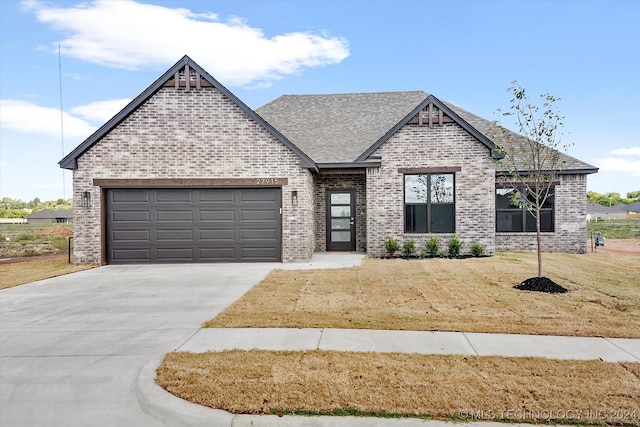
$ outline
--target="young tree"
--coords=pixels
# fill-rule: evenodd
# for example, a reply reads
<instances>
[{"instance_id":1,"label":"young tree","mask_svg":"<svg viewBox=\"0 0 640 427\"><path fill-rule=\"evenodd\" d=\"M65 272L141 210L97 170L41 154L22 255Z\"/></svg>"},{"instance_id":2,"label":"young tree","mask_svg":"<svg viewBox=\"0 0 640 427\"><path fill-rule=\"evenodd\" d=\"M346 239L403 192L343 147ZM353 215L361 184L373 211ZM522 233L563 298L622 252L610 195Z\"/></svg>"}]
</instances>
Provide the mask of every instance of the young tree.
<instances>
[{"instance_id":1,"label":"young tree","mask_svg":"<svg viewBox=\"0 0 640 427\"><path fill-rule=\"evenodd\" d=\"M525 207L535 219L536 225L537 256L538 264L538 277L542 277L541 214L544 205L554 194L554 186L561 171L567 167L567 158L560 151L567 151L569 145L563 145L561 129L564 117L557 112L555 105L560 99L548 94L540 95L543 105L538 105L530 101L523 87L514 81L508 89L512 96L509 109L505 111L498 109L497 111L503 118L512 120L517 132L510 131L498 121L494 122L493 131L494 141L502 158L496 160L498 167L497 183L507 188L511 188L514 201L517 205Z\"/></svg>"}]
</instances>

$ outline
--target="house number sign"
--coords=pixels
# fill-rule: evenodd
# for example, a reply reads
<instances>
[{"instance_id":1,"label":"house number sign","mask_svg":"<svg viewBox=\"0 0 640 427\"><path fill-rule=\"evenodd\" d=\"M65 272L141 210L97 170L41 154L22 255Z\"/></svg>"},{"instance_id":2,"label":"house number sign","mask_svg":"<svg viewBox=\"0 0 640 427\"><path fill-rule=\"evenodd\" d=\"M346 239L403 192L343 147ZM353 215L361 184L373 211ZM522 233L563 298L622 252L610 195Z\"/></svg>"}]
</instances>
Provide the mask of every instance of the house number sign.
<instances>
[{"instance_id":1,"label":"house number sign","mask_svg":"<svg viewBox=\"0 0 640 427\"><path fill-rule=\"evenodd\" d=\"M281 179L277 178L257 178L256 180L256 184L259 185L277 185L281 184Z\"/></svg>"}]
</instances>

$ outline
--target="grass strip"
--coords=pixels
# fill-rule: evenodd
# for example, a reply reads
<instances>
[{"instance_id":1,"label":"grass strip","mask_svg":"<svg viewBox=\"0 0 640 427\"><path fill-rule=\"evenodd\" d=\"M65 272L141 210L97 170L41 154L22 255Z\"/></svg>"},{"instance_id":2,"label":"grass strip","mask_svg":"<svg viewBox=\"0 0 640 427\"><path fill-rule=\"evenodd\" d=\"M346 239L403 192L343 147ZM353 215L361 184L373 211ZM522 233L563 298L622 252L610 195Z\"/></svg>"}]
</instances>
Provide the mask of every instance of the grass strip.
<instances>
[{"instance_id":1,"label":"grass strip","mask_svg":"<svg viewBox=\"0 0 640 427\"><path fill-rule=\"evenodd\" d=\"M233 351L198 353L169 353L157 370L157 383L174 395L194 403L235 413L252 414L342 415L388 417L412 417L443 420L531 422L590 424L639 425L640 377L640 363L610 363L597 360L588 361L560 360L526 357L521 358L403 354L397 353L365 353L326 351Z\"/></svg>"},{"instance_id":2,"label":"grass strip","mask_svg":"<svg viewBox=\"0 0 640 427\"><path fill-rule=\"evenodd\" d=\"M66 257L52 259L23 262L0 264L0 289L4 289L24 284L46 279L76 272L96 267L91 265L79 265L69 264Z\"/></svg>"}]
</instances>

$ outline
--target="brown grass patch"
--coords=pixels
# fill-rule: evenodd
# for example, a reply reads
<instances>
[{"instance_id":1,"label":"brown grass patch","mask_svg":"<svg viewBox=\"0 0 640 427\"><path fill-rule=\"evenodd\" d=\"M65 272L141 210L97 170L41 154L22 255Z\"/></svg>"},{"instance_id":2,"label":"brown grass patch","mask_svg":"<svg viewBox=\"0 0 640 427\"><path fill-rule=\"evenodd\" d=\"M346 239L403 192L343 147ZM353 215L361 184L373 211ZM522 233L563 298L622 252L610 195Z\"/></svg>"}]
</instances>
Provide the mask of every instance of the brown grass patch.
<instances>
[{"instance_id":1,"label":"brown grass patch","mask_svg":"<svg viewBox=\"0 0 640 427\"><path fill-rule=\"evenodd\" d=\"M157 383L170 392L191 402L236 413L263 414L278 413L339 414L343 411L357 414L406 416L440 419L465 419L510 420L522 422L560 422L638 425L640 393L640 363L617 364L598 361L563 361L535 358L520 358L360 353L325 351L296 352L236 351L168 354L157 371Z\"/></svg>"},{"instance_id":2,"label":"brown grass patch","mask_svg":"<svg viewBox=\"0 0 640 427\"><path fill-rule=\"evenodd\" d=\"M499 253L496 257L464 259L392 260L366 259L361 267L332 270L274 271L216 318L205 323L204 327L231 327L352 328L410 330L428 330L580 336L598 336L640 338L640 257L630 254L592 253L583 255L561 254L543 254L544 274L570 291L565 294L551 294L515 290L513 286L536 273L536 253Z\"/></svg>"},{"instance_id":3,"label":"brown grass patch","mask_svg":"<svg viewBox=\"0 0 640 427\"><path fill-rule=\"evenodd\" d=\"M69 264L67 257L23 262L0 264L0 289L4 289L36 281L59 276L84 270L95 267L96 266L79 265Z\"/></svg>"}]
</instances>

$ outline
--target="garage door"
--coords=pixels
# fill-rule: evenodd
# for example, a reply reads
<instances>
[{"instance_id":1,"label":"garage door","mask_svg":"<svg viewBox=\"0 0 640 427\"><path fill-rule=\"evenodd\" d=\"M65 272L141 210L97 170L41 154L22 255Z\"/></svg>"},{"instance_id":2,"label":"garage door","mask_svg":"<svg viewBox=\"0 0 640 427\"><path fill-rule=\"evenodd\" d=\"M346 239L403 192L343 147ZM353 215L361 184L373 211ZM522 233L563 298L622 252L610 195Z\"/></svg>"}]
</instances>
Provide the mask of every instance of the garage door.
<instances>
[{"instance_id":1,"label":"garage door","mask_svg":"<svg viewBox=\"0 0 640 427\"><path fill-rule=\"evenodd\" d=\"M255 189L107 189L106 194L106 242L107 262L111 264L134 263L209 262L268 262L281 260L281 190L274 188L259 188Z\"/></svg>"}]
</instances>

